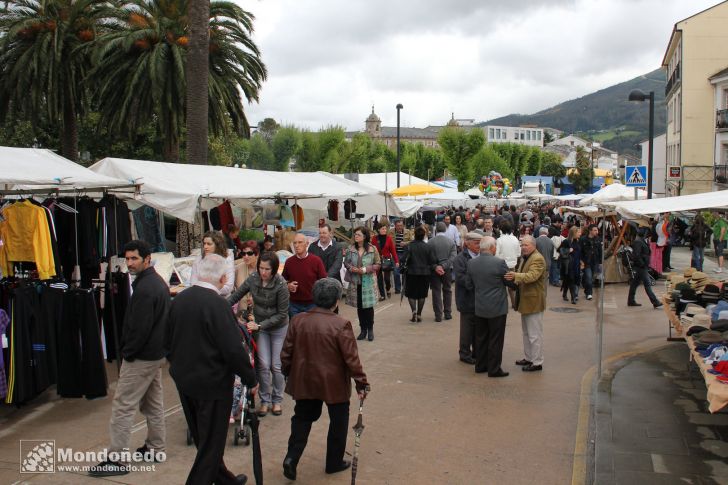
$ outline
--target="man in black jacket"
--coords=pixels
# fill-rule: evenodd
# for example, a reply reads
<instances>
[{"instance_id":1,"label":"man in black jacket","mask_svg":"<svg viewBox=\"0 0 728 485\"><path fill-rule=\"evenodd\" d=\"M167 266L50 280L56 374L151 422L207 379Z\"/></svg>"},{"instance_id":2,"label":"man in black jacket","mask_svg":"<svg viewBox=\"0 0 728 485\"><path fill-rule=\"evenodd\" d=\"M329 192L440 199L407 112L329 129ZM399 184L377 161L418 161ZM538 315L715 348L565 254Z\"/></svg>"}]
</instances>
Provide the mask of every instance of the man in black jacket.
<instances>
[{"instance_id":1,"label":"man in black jacket","mask_svg":"<svg viewBox=\"0 0 728 485\"><path fill-rule=\"evenodd\" d=\"M465 248L455 259L453 265L453 273L455 281L455 293L456 307L460 314L460 324L459 357L462 362L473 365L476 363L475 340L475 297L473 289L466 285L468 262L472 259L478 257L480 253L480 241L483 236L476 232L468 232L465 237Z\"/></svg>"},{"instance_id":2,"label":"man in black jacket","mask_svg":"<svg viewBox=\"0 0 728 485\"><path fill-rule=\"evenodd\" d=\"M309 245L308 252L317 256L323 261L328 277L341 281L340 272L342 266L343 256L343 252L337 243L333 238L333 230L329 224L324 224L319 229L319 240L314 242Z\"/></svg>"},{"instance_id":3,"label":"man in black jacket","mask_svg":"<svg viewBox=\"0 0 728 485\"><path fill-rule=\"evenodd\" d=\"M243 385L253 388L257 383L250 357L244 349L241 334L230 306L219 293L226 281L225 271L226 265L225 259L217 255L208 255L198 263L198 282L175 298L170 312L168 341L170 368L170 373L176 384L187 423L197 448L197 454L187 480L187 484L243 484L247 481L245 475L234 476L225 466L223 458L229 418L232 405L234 377L238 374Z\"/></svg>"},{"instance_id":4,"label":"man in black jacket","mask_svg":"<svg viewBox=\"0 0 728 485\"><path fill-rule=\"evenodd\" d=\"M642 283L648 296L655 309L663 305L653 293L649 276L648 270L651 252L649 246L644 240L645 234L650 229L640 229L636 237L631 246L633 251L632 256L632 262L634 273L630 282L630 286L628 296L628 306L642 306L634 300L637 287Z\"/></svg>"},{"instance_id":5,"label":"man in black jacket","mask_svg":"<svg viewBox=\"0 0 728 485\"><path fill-rule=\"evenodd\" d=\"M146 456L163 456L165 449L165 427L161 368L165 359L164 340L170 306L169 288L151 265L151 248L146 242L137 240L128 243L124 248L126 263L129 273L135 277L132 286L133 292L124 316L120 346L122 362L113 403L110 424L110 434L109 459L93 467L89 474L96 477L123 475L129 472L129 456L119 456L129 445L132 422L138 408L145 415L147 422L147 435L144 445L136 451Z\"/></svg>"},{"instance_id":6,"label":"man in black jacket","mask_svg":"<svg viewBox=\"0 0 728 485\"><path fill-rule=\"evenodd\" d=\"M599 238L599 230L596 224L589 225L587 234L580 238L582 272L583 278L582 282L587 300L592 300L594 276L599 273L599 266L601 263L602 253L601 238Z\"/></svg>"}]
</instances>

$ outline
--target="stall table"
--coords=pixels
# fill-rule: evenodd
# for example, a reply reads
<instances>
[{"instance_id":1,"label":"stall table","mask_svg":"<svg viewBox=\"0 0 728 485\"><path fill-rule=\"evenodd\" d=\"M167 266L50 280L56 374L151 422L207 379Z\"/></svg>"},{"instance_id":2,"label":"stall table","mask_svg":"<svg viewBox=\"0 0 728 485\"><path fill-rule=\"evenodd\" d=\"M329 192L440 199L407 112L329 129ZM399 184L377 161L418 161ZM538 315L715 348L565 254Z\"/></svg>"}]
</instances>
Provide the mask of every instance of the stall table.
<instances>
[{"instance_id":1,"label":"stall table","mask_svg":"<svg viewBox=\"0 0 728 485\"><path fill-rule=\"evenodd\" d=\"M705 381L707 389L707 400L709 404L709 412L715 413L728 406L728 384L723 383L718 380L715 375L706 372L713 367L707 364L695 349L695 343L692 336L686 336L685 338L690 350L690 360L695 361Z\"/></svg>"}]
</instances>

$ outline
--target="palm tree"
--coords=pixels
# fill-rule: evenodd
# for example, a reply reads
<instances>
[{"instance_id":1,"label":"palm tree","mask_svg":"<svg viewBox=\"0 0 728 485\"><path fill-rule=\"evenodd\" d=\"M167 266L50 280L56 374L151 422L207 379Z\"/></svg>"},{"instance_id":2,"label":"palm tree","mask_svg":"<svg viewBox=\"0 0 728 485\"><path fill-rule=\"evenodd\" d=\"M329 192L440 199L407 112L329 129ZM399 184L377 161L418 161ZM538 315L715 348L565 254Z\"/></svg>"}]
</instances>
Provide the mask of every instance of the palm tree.
<instances>
[{"instance_id":1,"label":"palm tree","mask_svg":"<svg viewBox=\"0 0 728 485\"><path fill-rule=\"evenodd\" d=\"M96 60L98 68L91 74L99 84L97 99L104 123L112 130L130 135L140 126L150 121L156 120L164 139L163 156L167 161L178 161L179 147L185 121L186 67L190 31L186 0L136 0L114 11L112 31L101 39ZM223 135L231 129L242 135L249 134L249 125L245 117L241 93L250 101L257 100L259 90L268 73L251 38L253 16L231 2L213 1L210 3L209 30L208 124L214 135Z\"/></svg>"},{"instance_id":2,"label":"palm tree","mask_svg":"<svg viewBox=\"0 0 728 485\"><path fill-rule=\"evenodd\" d=\"M208 103L209 41L210 0L197 0L188 3L189 35L188 53L186 68L187 83L186 96L187 105L186 110L187 124L186 145L188 162L200 164L207 164L208 140Z\"/></svg>"},{"instance_id":3,"label":"palm tree","mask_svg":"<svg viewBox=\"0 0 728 485\"><path fill-rule=\"evenodd\" d=\"M78 118L83 114L87 99L84 80L91 67L89 52L98 30L102 18L106 15L108 3L102 0L8 0L0 16L0 119L4 119L9 114L21 114L30 118L36 128L42 115L51 123L58 123L61 128L61 154L67 158L74 160L78 159Z\"/></svg>"}]
</instances>

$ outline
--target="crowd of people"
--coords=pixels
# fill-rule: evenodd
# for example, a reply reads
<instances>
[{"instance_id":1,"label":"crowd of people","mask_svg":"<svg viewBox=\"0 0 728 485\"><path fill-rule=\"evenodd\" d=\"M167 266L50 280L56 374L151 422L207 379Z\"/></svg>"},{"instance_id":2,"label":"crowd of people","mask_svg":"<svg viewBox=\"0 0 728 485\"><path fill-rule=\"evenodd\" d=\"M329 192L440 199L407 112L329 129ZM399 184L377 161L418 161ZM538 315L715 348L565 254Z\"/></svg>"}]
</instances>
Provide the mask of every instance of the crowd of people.
<instances>
[{"instance_id":1,"label":"crowd of people","mask_svg":"<svg viewBox=\"0 0 728 485\"><path fill-rule=\"evenodd\" d=\"M273 249L275 241L267 235L263 243L237 240L233 230L228 234L211 231L202 236L202 252L193 265L191 285L172 300L167 286L151 266L149 245L137 240L125 247L126 266L134 278L132 295L120 335L122 362L110 420L110 451L129 450L131 421L138 408L147 419L147 438L138 453L165 451L165 433L161 381L162 365L168 360L192 437L198 449L187 483L246 483L244 475L234 475L225 467L223 456L227 425L240 418L240 389L247 388L258 394L257 416L283 415L283 394L288 393L295 399L288 450L283 463L283 475L293 480L311 428L326 402L330 418L325 471L332 474L346 469L350 464L344 459L352 379L361 400L371 390L359 359L356 340L374 341L374 309L377 303L402 293L409 303L412 324L421 323L427 298L431 295L435 323L453 319L453 288L459 318L459 360L494 378L509 376L502 366L506 322L510 307L520 314L524 355L514 363L527 373L544 370L543 321L548 286L560 287L563 300L578 305L580 290L586 300L593 300L595 280L601 279L606 227L584 218L568 217L548 202L519 210L514 206L449 209L433 215L431 222L396 220L391 228L389 218L383 217L372 227L355 227L349 244L337 242L329 224L320 224L318 239L311 243L303 233L294 233L291 242L292 254L281 264ZM650 273L670 270L670 247L683 240L691 245L693 267L702 270L705 248L712 238L719 266L715 271L722 272L728 222L717 212L710 226L700 214L689 227L668 213L638 231L631 245L632 271L627 305L640 306L634 294L641 283L655 309L662 305L651 290ZM110 459L92 468L92 476L110 476L128 473L128 462ZM351 322L338 314L341 299L358 313L359 335L355 336ZM255 342L255 363L244 350L245 338L251 336Z\"/></svg>"}]
</instances>

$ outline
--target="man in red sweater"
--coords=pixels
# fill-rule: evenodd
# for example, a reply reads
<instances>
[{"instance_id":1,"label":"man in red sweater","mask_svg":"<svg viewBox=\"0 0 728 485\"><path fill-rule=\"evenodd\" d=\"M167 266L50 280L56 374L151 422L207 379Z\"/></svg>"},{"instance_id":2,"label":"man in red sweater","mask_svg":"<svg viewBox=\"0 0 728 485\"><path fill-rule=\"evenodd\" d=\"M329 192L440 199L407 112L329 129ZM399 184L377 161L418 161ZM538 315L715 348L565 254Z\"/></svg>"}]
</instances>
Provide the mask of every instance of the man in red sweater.
<instances>
[{"instance_id":1,"label":"man in red sweater","mask_svg":"<svg viewBox=\"0 0 728 485\"><path fill-rule=\"evenodd\" d=\"M318 280L328 276L322 260L317 256L308 253L308 242L303 234L299 233L294 236L293 244L294 248L294 254L286 260L282 275L288 283L288 288L290 293L289 314L291 318L295 315L314 308L312 291L314 283Z\"/></svg>"}]
</instances>

